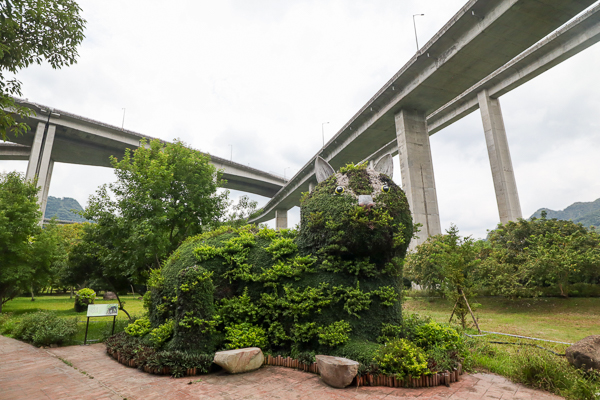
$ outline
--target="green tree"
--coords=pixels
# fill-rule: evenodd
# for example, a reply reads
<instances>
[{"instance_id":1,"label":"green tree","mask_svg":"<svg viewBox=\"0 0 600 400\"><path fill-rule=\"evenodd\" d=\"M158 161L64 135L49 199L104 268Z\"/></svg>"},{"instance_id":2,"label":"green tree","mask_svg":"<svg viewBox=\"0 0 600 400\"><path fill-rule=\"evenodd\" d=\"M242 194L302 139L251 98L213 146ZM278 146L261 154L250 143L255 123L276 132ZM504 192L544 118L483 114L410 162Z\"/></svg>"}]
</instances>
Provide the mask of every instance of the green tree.
<instances>
[{"instance_id":1,"label":"green tree","mask_svg":"<svg viewBox=\"0 0 600 400\"><path fill-rule=\"evenodd\" d=\"M52 266L57 260L61 258L59 246L60 239L59 232L59 227L55 221L52 221L36 232L35 236L32 236L29 243L26 264L29 272L27 276L23 290L29 290L31 294L31 301L35 300L34 294L51 283L52 279Z\"/></svg>"},{"instance_id":2,"label":"green tree","mask_svg":"<svg viewBox=\"0 0 600 400\"><path fill-rule=\"evenodd\" d=\"M558 284L561 296L568 297L568 287L572 277L577 275L584 271L596 270L600 269L600 242L596 233L584 234L580 232L574 232L569 235L561 235L557 232L548 232L543 235L534 236L530 239L532 244L527 255L526 269L531 270L538 282L544 285ZM589 235L596 237L596 246L589 246Z\"/></svg>"},{"instance_id":3,"label":"green tree","mask_svg":"<svg viewBox=\"0 0 600 400\"><path fill-rule=\"evenodd\" d=\"M13 96L21 96L21 82L11 76L32 64L40 64L45 60L55 69L74 64L78 56L77 48L84 38L83 30L86 22L80 15L81 9L74 0L0 0L0 134L3 140L7 139L7 133L21 134L27 130L25 123L18 123L15 117L28 117L31 111L15 102Z\"/></svg>"},{"instance_id":4,"label":"green tree","mask_svg":"<svg viewBox=\"0 0 600 400\"><path fill-rule=\"evenodd\" d=\"M84 283L85 278L80 279L77 275L78 271L72 270L68 261L69 256L76 244L82 240L84 233L84 227L90 223L72 223L74 224L56 225L56 257L53 258L51 265L50 282L49 280L50 289L55 288L71 289L71 298L73 295L73 288Z\"/></svg>"},{"instance_id":5,"label":"green tree","mask_svg":"<svg viewBox=\"0 0 600 400\"><path fill-rule=\"evenodd\" d=\"M409 254L406 261L405 268L406 275L430 290L436 291L451 300L455 306L453 311L459 318L464 328L469 310L465 300L473 297L476 284L476 273L479 262L479 255L483 245L470 237L460 237L458 229L455 225L451 225L446 234L430 236L425 243L419 245L414 253Z\"/></svg>"},{"instance_id":6,"label":"green tree","mask_svg":"<svg viewBox=\"0 0 600 400\"><path fill-rule=\"evenodd\" d=\"M103 186L90 198L88 206L82 215L97 223L86 227L84 237L73 257L73 264L95 265L96 276L115 285L125 277L130 283L144 283L150 270L161 266L161 262L177 248L187 237L201 233L208 228L216 226L227 205L227 193L216 194L216 189L221 183L220 174L210 162L209 156L188 148L180 140L165 145L156 139L147 145L144 141L134 152L128 151L120 162L113 157L112 162L117 178L117 182Z\"/></svg>"},{"instance_id":7,"label":"green tree","mask_svg":"<svg viewBox=\"0 0 600 400\"><path fill-rule=\"evenodd\" d=\"M16 172L0 174L0 313L3 304L17 296L29 282L32 272L27 263L32 239L41 230L38 224L41 214L37 201L37 195L38 189L34 181L26 181L23 175Z\"/></svg>"},{"instance_id":8,"label":"green tree","mask_svg":"<svg viewBox=\"0 0 600 400\"><path fill-rule=\"evenodd\" d=\"M257 209L258 202L250 199L247 195L242 195L239 199L237 203L231 205L227 213L223 219L223 224L238 228L248 224L250 217L261 211Z\"/></svg>"},{"instance_id":9,"label":"green tree","mask_svg":"<svg viewBox=\"0 0 600 400\"><path fill-rule=\"evenodd\" d=\"M546 219L544 215L539 219L511 221L506 224L501 224L488 234L489 250L484 256L479 271L480 281L491 293L511 298L540 295L542 288L557 284L562 296L568 295L567 286L574 282L597 283L600 276L600 264L597 257L600 245L600 235L574 222L554 219Z\"/></svg>"}]
</instances>

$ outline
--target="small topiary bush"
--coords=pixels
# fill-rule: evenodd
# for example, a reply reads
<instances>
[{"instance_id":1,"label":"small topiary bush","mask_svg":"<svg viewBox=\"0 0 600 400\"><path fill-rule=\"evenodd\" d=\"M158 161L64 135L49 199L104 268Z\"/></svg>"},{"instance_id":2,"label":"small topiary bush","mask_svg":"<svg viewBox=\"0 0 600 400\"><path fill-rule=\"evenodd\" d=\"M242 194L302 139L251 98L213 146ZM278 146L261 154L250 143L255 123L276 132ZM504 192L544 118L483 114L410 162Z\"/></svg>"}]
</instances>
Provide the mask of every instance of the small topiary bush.
<instances>
[{"instance_id":1,"label":"small topiary bush","mask_svg":"<svg viewBox=\"0 0 600 400\"><path fill-rule=\"evenodd\" d=\"M77 291L75 299L75 311L78 312L86 311L89 304L93 304L96 297L96 293L92 289L88 288L84 288Z\"/></svg>"},{"instance_id":2,"label":"small topiary bush","mask_svg":"<svg viewBox=\"0 0 600 400\"><path fill-rule=\"evenodd\" d=\"M405 339L398 339L387 343L386 345L379 347L375 353L374 360L379 366L382 372L387 375L392 375L399 379L409 376L416 378L430 373L426 357L424 351Z\"/></svg>"},{"instance_id":3,"label":"small topiary bush","mask_svg":"<svg viewBox=\"0 0 600 400\"><path fill-rule=\"evenodd\" d=\"M55 312L49 311L38 311L38 312L26 315L14 329L13 334L15 338L20 339L38 346L48 346L52 344L59 345L73 339L77 331L78 318L60 318Z\"/></svg>"}]
</instances>

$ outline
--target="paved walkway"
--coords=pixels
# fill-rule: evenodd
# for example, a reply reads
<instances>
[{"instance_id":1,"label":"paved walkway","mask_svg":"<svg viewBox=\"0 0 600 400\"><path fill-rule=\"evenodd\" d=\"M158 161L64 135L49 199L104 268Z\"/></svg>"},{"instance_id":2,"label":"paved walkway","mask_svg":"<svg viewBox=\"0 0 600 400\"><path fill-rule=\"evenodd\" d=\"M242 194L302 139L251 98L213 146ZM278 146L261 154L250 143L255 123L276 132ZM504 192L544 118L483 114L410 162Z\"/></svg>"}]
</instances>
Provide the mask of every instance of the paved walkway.
<instances>
[{"instance_id":1,"label":"paved walkway","mask_svg":"<svg viewBox=\"0 0 600 400\"><path fill-rule=\"evenodd\" d=\"M254 372L240 375L228 375L224 373L174 379L164 376L155 376L121 365L107 355L103 344L47 349L40 349L0 335L0 400L66 400L77 399L110 400L158 399L162 400L181 399L304 399L316 400L323 399L376 399L397 400L418 398L436 400L446 399L477 400L484 399L557 400L562 398L547 393L533 390L513 383L500 376L488 374L463 375L461 381L445 387L414 389L369 387L334 389L324 384L317 375L281 367L268 366Z\"/></svg>"}]
</instances>

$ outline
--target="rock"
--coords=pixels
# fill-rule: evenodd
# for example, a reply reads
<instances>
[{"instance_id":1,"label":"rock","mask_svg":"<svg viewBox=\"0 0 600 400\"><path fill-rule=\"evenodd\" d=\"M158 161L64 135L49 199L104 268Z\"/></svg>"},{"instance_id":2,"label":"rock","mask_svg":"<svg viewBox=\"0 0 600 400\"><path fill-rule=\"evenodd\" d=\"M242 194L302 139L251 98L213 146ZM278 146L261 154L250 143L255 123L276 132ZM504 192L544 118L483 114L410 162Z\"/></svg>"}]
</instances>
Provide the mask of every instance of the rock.
<instances>
[{"instance_id":1,"label":"rock","mask_svg":"<svg viewBox=\"0 0 600 400\"><path fill-rule=\"evenodd\" d=\"M600 370L600 335L591 335L577 342L573 345L566 349L565 354L568 362L577 368L581 368L587 370L591 368L592 369Z\"/></svg>"},{"instance_id":2,"label":"rock","mask_svg":"<svg viewBox=\"0 0 600 400\"><path fill-rule=\"evenodd\" d=\"M116 300L117 298L116 294L114 292L106 291L103 296L103 300Z\"/></svg>"},{"instance_id":3,"label":"rock","mask_svg":"<svg viewBox=\"0 0 600 400\"><path fill-rule=\"evenodd\" d=\"M358 371L359 363L355 361L344 358L324 355L317 355L316 358L319 372L324 382L333 387L338 388L343 388L347 386L352 382Z\"/></svg>"},{"instance_id":4,"label":"rock","mask_svg":"<svg viewBox=\"0 0 600 400\"><path fill-rule=\"evenodd\" d=\"M233 374L247 372L255 370L261 367L264 360L264 356L260 348L255 347L247 348L216 352L214 359L214 363L220 366L228 372Z\"/></svg>"}]
</instances>

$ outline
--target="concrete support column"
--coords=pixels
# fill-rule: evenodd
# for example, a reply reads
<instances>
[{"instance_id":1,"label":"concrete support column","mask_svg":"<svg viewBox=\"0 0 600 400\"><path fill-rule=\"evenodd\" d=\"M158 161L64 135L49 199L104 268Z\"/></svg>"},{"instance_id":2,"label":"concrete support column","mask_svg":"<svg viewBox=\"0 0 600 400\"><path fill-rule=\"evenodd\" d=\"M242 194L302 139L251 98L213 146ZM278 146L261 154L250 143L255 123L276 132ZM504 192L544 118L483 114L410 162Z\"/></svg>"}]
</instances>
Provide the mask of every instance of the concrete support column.
<instances>
[{"instance_id":1,"label":"concrete support column","mask_svg":"<svg viewBox=\"0 0 600 400\"><path fill-rule=\"evenodd\" d=\"M412 239L410 247L412 249L424 242L428 236L440 234L441 230L430 145L426 122L426 116L421 112L406 110L401 110L395 117L396 129L403 189L406 194L413 217L413 223L418 223L422 225L418 234L418 239Z\"/></svg>"},{"instance_id":2,"label":"concrete support column","mask_svg":"<svg viewBox=\"0 0 600 400\"><path fill-rule=\"evenodd\" d=\"M32 145L27 169L26 172L26 179L30 180L36 177L38 168L44 136L45 130L45 123L39 122L37 126L36 131Z\"/></svg>"},{"instance_id":3,"label":"concrete support column","mask_svg":"<svg viewBox=\"0 0 600 400\"><path fill-rule=\"evenodd\" d=\"M50 160L48 166L46 176L44 183L41 187L39 195L41 197L38 201L40 205L40 209L42 212L42 218L46 217L45 216L45 211L47 204L48 195L51 178L53 170L54 162L53 160Z\"/></svg>"},{"instance_id":4,"label":"concrete support column","mask_svg":"<svg viewBox=\"0 0 600 400\"><path fill-rule=\"evenodd\" d=\"M309 181L309 193L312 193L314 190L316 186L316 183L311 181L310 183Z\"/></svg>"},{"instance_id":5,"label":"concrete support column","mask_svg":"<svg viewBox=\"0 0 600 400\"><path fill-rule=\"evenodd\" d=\"M499 213L500 221L504 224L510 221L515 221L522 216L520 204L506 133L499 101L489 97L487 90L478 93L478 100L484 128L485 136L493 179Z\"/></svg>"},{"instance_id":6,"label":"concrete support column","mask_svg":"<svg viewBox=\"0 0 600 400\"><path fill-rule=\"evenodd\" d=\"M276 228L276 230L287 229L287 210L279 209L280 210L275 210Z\"/></svg>"},{"instance_id":7,"label":"concrete support column","mask_svg":"<svg viewBox=\"0 0 600 400\"><path fill-rule=\"evenodd\" d=\"M29 161L26 173L26 179L37 179L37 184L40 189L38 193L38 203L43 216L46 207L49 189L54 162L51 158L53 143L56 129L56 125L49 125L46 131L46 124L40 122L37 127L31 150Z\"/></svg>"}]
</instances>

